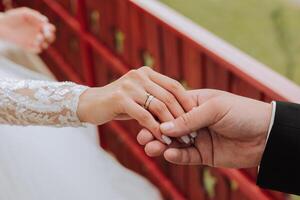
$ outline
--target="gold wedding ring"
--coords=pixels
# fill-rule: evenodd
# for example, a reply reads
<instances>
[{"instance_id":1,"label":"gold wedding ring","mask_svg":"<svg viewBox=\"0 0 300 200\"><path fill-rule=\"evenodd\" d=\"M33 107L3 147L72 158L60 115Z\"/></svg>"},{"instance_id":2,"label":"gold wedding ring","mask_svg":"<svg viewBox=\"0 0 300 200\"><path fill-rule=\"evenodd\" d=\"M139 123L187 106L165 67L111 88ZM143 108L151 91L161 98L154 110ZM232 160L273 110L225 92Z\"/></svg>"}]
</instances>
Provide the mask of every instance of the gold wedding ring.
<instances>
[{"instance_id":1,"label":"gold wedding ring","mask_svg":"<svg viewBox=\"0 0 300 200\"><path fill-rule=\"evenodd\" d=\"M145 102L143 107L148 110L149 107L151 103L154 98L154 96L148 93L147 94L147 98Z\"/></svg>"}]
</instances>

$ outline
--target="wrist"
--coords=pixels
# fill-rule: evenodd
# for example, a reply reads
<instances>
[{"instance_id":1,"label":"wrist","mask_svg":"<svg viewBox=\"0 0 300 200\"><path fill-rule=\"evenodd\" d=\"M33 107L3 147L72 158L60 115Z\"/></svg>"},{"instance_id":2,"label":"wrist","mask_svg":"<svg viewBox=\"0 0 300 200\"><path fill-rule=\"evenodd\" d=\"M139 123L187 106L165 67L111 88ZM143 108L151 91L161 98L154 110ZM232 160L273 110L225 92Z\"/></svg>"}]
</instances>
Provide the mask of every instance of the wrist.
<instances>
[{"instance_id":1,"label":"wrist","mask_svg":"<svg viewBox=\"0 0 300 200\"><path fill-rule=\"evenodd\" d=\"M105 89L103 88L97 87L99 88L89 88L84 92L83 92L79 98L79 100L77 112L78 117L82 123L83 122L91 123L93 124L100 125L107 122L108 121L112 118L111 109L114 107L110 105L111 101L109 97L110 96L105 93Z\"/></svg>"},{"instance_id":2,"label":"wrist","mask_svg":"<svg viewBox=\"0 0 300 200\"><path fill-rule=\"evenodd\" d=\"M81 94L79 98L77 110L77 115L80 121L83 122L88 122L86 114L89 109L89 103L90 105L89 98L90 91L91 89L89 88Z\"/></svg>"}]
</instances>

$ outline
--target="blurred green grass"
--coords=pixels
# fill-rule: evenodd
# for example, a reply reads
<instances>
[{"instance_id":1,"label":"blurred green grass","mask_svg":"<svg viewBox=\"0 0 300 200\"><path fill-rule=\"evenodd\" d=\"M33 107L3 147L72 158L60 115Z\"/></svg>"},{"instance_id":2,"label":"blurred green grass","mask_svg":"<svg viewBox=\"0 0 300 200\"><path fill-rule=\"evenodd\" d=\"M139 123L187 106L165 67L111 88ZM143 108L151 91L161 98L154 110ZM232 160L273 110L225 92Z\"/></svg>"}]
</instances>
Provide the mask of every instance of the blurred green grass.
<instances>
[{"instance_id":1,"label":"blurred green grass","mask_svg":"<svg viewBox=\"0 0 300 200\"><path fill-rule=\"evenodd\" d=\"M160 0L163 2L212 32L248 54L299 84L300 84L300 0L298 5L288 0Z\"/></svg>"},{"instance_id":2,"label":"blurred green grass","mask_svg":"<svg viewBox=\"0 0 300 200\"><path fill-rule=\"evenodd\" d=\"M292 195L290 196L290 200L300 200L300 196Z\"/></svg>"}]
</instances>

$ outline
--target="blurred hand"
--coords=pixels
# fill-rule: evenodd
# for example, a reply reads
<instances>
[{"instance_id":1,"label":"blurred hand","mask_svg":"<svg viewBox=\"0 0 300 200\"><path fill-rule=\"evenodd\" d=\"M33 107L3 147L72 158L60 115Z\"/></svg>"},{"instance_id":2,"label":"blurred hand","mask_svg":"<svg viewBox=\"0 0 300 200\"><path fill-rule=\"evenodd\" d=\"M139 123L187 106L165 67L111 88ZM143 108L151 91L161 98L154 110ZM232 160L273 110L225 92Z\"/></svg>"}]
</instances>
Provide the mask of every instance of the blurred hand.
<instances>
[{"instance_id":1,"label":"blurred hand","mask_svg":"<svg viewBox=\"0 0 300 200\"><path fill-rule=\"evenodd\" d=\"M170 78L160 74L147 67L143 67L136 70L132 70L117 80L110 84L100 88L91 88L82 94L80 98L78 110L78 115L81 120L82 121L100 125L109 121L114 120L136 119L141 125L151 131L157 139L166 143L171 143L170 139L167 137L162 138L161 136L159 124L156 119L163 122L172 120L186 112L184 110L190 110L193 106L193 101L189 98L185 89L176 81ZM151 102L148 109L143 108L149 93L155 97Z\"/></svg>"},{"instance_id":2,"label":"blurred hand","mask_svg":"<svg viewBox=\"0 0 300 200\"><path fill-rule=\"evenodd\" d=\"M28 8L22 7L24 8L18 8L10 10L5 12L0 15L0 39L8 41L15 44L19 46L25 50L35 53L39 53L43 50L47 48L55 39L55 27L49 22L47 18L37 11Z\"/></svg>"},{"instance_id":3,"label":"blurred hand","mask_svg":"<svg viewBox=\"0 0 300 200\"><path fill-rule=\"evenodd\" d=\"M153 156L157 156L163 153L166 160L176 164L188 164L205 165L217 167L243 168L254 167L259 165L265 146L266 138L271 116L272 108L271 104L269 104L218 90L208 90L199 90L189 91L190 99L197 103L198 107L170 122L160 124L161 132L166 135L172 137L178 137L187 134L198 129L198 135L193 146L184 147L180 144L174 144L169 147L153 139L150 132L144 128L138 135L138 140L141 144L146 145L145 150L148 155Z\"/></svg>"}]
</instances>

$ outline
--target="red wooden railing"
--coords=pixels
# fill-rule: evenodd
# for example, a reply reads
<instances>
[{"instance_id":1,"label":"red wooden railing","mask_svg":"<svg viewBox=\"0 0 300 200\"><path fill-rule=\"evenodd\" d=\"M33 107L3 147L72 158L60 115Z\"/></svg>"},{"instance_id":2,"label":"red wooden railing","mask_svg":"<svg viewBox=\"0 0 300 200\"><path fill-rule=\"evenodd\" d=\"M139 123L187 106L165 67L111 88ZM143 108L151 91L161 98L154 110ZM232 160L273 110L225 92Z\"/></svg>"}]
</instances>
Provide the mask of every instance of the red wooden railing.
<instances>
[{"instance_id":1,"label":"red wooden railing","mask_svg":"<svg viewBox=\"0 0 300 200\"><path fill-rule=\"evenodd\" d=\"M76 82L83 83L93 86L101 86L115 79L135 66L147 65L181 82L190 88L217 88L264 101L277 100L300 101L300 90L296 85L256 61L167 7L154 0L26 0L15 0L17 6L28 6L39 10L49 18L57 27L57 39L55 43L42 57L60 80L68 79ZM101 145L109 151L114 153L121 163L143 175L157 185L166 199L182 199L249 200L286 199L284 194L259 189L255 184L256 169L233 170L194 166L175 166L167 163L162 159L150 159L144 154L142 149L135 141L135 136L140 127L134 122L119 123L113 122L100 128Z\"/></svg>"}]
</instances>

